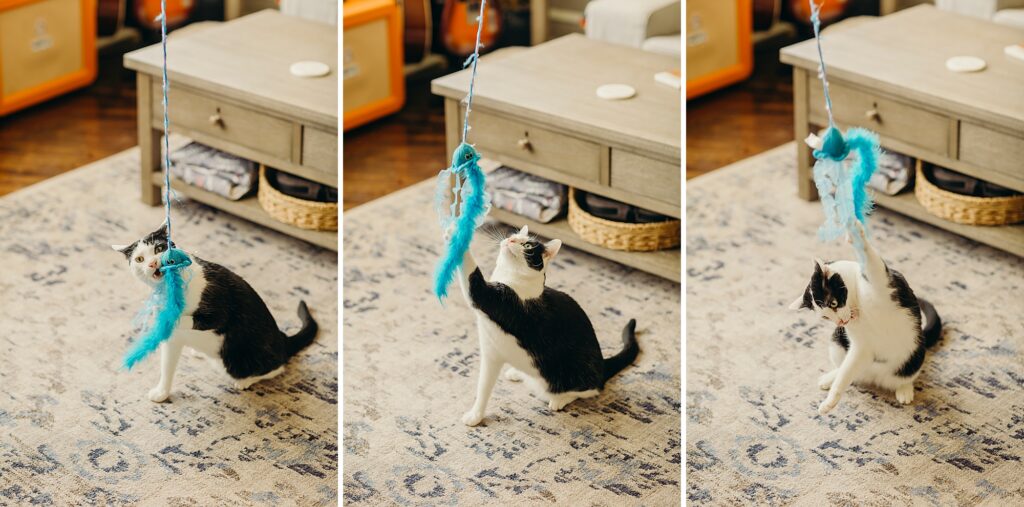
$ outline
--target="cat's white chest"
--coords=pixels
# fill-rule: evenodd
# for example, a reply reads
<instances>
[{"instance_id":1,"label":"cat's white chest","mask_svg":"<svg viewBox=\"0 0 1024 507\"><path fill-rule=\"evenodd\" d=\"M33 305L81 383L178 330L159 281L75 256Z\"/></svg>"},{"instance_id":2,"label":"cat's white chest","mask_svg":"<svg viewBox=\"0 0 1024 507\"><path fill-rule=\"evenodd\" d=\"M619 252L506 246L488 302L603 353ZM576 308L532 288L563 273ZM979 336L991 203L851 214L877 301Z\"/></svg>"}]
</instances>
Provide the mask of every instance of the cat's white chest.
<instances>
[{"instance_id":1,"label":"cat's white chest","mask_svg":"<svg viewBox=\"0 0 1024 507\"><path fill-rule=\"evenodd\" d=\"M480 311L476 310L477 321L481 348L483 354L492 354L522 372L535 377L540 377L532 358L518 343L516 337L507 333Z\"/></svg>"},{"instance_id":2,"label":"cat's white chest","mask_svg":"<svg viewBox=\"0 0 1024 507\"><path fill-rule=\"evenodd\" d=\"M201 301L202 295L206 287L207 283L202 267L195 263L188 267L184 275L187 279L184 315L193 315L197 309Z\"/></svg>"}]
</instances>

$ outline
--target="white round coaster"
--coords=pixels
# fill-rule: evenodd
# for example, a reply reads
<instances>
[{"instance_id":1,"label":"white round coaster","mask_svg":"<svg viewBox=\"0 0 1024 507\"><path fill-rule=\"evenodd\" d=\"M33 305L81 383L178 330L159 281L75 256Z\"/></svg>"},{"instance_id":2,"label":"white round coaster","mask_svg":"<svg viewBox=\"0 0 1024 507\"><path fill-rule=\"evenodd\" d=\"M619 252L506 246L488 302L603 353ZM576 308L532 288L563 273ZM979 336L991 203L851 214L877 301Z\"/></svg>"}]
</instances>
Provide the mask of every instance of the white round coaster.
<instances>
[{"instance_id":1,"label":"white round coaster","mask_svg":"<svg viewBox=\"0 0 1024 507\"><path fill-rule=\"evenodd\" d=\"M606 84L598 87L596 93L598 97L607 100L621 100L630 98L636 95L636 90L631 86L624 84Z\"/></svg>"},{"instance_id":2,"label":"white round coaster","mask_svg":"<svg viewBox=\"0 0 1024 507\"><path fill-rule=\"evenodd\" d=\"M326 76L330 71L330 67L326 64L315 61L301 61L292 64L290 67L290 73L295 76L300 77L319 77Z\"/></svg>"},{"instance_id":3,"label":"white round coaster","mask_svg":"<svg viewBox=\"0 0 1024 507\"><path fill-rule=\"evenodd\" d=\"M949 58L946 62L947 69L953 72L963 73L980 71L986 68L986 62L980 58L972 56L958 56Z\"/></svg>"}]
</instances>

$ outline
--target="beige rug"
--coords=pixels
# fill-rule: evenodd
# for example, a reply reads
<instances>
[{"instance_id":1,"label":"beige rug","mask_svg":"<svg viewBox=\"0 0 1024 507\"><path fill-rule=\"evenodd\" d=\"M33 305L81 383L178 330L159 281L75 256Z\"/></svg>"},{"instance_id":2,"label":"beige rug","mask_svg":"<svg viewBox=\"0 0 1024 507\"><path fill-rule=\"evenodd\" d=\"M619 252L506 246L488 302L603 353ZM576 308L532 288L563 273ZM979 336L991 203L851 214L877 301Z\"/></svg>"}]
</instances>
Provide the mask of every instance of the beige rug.
<instances>
[{"instance_id":1,"label":"beige rug","mask_svg":"<svg viewBox=\"0 0 1024 507\"><path fill-rule=\"evenodd\" d=\"M133 149L0 199L0 501L0 505L335 505L337 494L337 255L203 206L185 202L174 209L174 239L184 248L237 271L261 294L281 324L296 328L295 306L303 298L322 327L316 342L294 359L285 374L241 393L200 358L182 357L169 404L153 404L145 395L158 379L158 356L147 359L131 372L119 371L120 360L127 347L132 318L149 291L128 274L123 256L110 250L109 244L130 242L162 223L163 209L142 205L138 197L138 151Z\"/></svg>"},{"instance_id":2,"label":"beige rug","mask_svg":"<svg viewBox=\"0 0 1024 507\"><path fill-rule=\"evenodd\" d=\"M826 259L853 258L846 245L821 245L815 238L822 216L820 204L801 201L796 197L795 146L789 144L687 183L687 498L692 505L988 505L997 506L1024 505L1024 305L1024 260L881 209L869 221L876 247L891 266L903 273L916 293L934 303L945 324L942 342L927 357L912 406L898 406L891 394L855 387L848 390L833 413L821 418L815 409L825 395L814 384L827 365L827 346L832 329L806 313L788 312L785 307L803 291L812 270L813 255Z\"/></svg>"},{"instance_id":3,"label":"beige rug","mask_svg":"<svg viewBox=\"0 0 1024 507\"><path fill-rule=\"evenodd\" d=\"M599 398L571 403L564 412L553 413L521 385L502 380L498 382L483 425L468 429L459 419L473 401L479 362L474 317L458 293L442 307L431 293L432 271L443 247L432 204L433 182L425 182L345 213L344 280L344 501L350 505L514 505L661 506L678 505L680 494L680 390L679 367L680 285L571 249L562 249L547 274L549 285L572 294L591 317L606 355L619 350L621 329L632 316L638 319L639 361L611 380ZM490 270L497 247L480 240L472 247L481 266Z\"/></svg>"}]
</instances>

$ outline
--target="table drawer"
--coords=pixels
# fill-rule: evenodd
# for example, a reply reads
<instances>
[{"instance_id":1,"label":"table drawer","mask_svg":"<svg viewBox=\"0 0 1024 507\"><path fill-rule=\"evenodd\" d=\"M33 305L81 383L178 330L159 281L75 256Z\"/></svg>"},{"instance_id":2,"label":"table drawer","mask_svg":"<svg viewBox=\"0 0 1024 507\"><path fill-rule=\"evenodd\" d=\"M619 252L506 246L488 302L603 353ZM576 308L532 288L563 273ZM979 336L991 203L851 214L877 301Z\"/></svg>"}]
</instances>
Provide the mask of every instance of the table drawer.
<instances>
[{"instance_id":1,"label":"table drawer","mask_svg":"<svg viewBox=\"0 0 1024 507\"><path fill-rule=\"evenodd\" d=\"M830 82L830 91L835 121L844 127L853 126L863 127L878 133L882 138L896 140L936 153L945 155L949 154L949 137L950 122L947 117L921 109L909 104L874 94L867 90L859 89L835 82ZM812 117L827 120L821 83L812 74L809 79L809 107Z\"/></svg>"},{"instance_id":2,"label":"table drawer","mask_svg":"<svg viewBox=\"0 0 1024 507\"><path fill-rule=\"evenodd\" d=\"M600 178L600 148L598 144L582 140L523 122L502 117L482 111L474 110L472 114L470 141L487 156L489 151L589 181L598 182Z\"/></svg>"},{"instance_id":3,"label":"table drawer","mask_svg":"<svg viewBox=\"0 0 1024 507\"><path fill-rule=\"evenodd\" d=\"M169 101L171 105L169 112L172 129L176 126L182 127L273 156L283 160L291 160L291 152L293 139L293 126L292 122L265 115L253 110L218 100L212 97L179 88L172 87L169 91ZM161 85L158 79L153 85L152 102L153 118L159 122L162 118L163 112L161 101Z\"/></svg>"},{"instance_id":4,"label":"table drawer","mask_svg":"<svg viewBox=\"0 0 1024 507\"><path fill-rule=\"evenodd\" d=\"M337 157L338 137L337 133L333 133L306 126L303 128L302 165L330 174L338 174Z\"/></svg>"},{"instance_id":5,"label":"table drawer","mask_svg":"<svg viewBox=\"0 0 1024 507\"><path fill-rule=\"evenodd\" d=\"M680 205L681 166L672 164L640 155L616 149L611 150L610 184L612 187L675 205Z\"/></svg>"},{"instance_id":6,"label":"table drawer","mask_svg":"<svg viewBox=\"0 0 1024 507\"><path fill-rule=\"evenodd\" d=\"M993 130L967 122L960 122L960 160L983 169L1000 172L1024 183L1024 138Z\"/></svg>"}]
</instances>

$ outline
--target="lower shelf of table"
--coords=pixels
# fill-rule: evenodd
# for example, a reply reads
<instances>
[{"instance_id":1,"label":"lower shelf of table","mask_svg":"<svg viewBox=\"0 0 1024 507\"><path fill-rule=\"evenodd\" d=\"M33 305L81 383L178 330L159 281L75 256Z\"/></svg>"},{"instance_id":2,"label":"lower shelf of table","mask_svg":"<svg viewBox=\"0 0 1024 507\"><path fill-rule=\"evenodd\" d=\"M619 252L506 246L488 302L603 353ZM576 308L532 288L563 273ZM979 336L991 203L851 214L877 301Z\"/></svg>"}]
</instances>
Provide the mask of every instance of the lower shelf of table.
<instances>
[{"instance_id":1,"label":"lower shelf of table","mask_svg":"<svg viewBox=\"0 0 1024 507\"><path fill-rule=\"evenodd\" d=\"M285 234L334 251L338 251L338 233L331 231L317 231L302 229L276 220L263 210L255 196L249 197L236 201L230 200L216 194L188 184L180 180L172 178L171 185L176 192L199 202L224 211ZM153 184L163 186L164 180L162 173L154 173L153 178Z\"/></svg>"},{"instance_id":2,"label":"lower shelf of table","mask_svg":"<svg viewBox=\"0 0 1024 507\"><path fill-rule=\"evenodd\" d=\"M874 196L877 203L881 206L962 236L1011 253L1020 256L1024 256L1024 224L1000 226L977 226L954 223L931 214L918 202L912 191L895 196L890 196L876 192Z\"/></svg>"},{"instance_id":3,"label":"lower shelf of table","mask_svg":"<svg viewBox=\"0 0 1024 507\"><path fill-rule=\"evenodd\" d=\"M610 260L677 282L681 281L681 252L679 248L650 252L631 252L608 249L585 241L578 236L569 226L567 219L561 218L550 223L545 224L496 208L492 208L488 216L516 227L527 225L531 232L545 237L560 239L564 244Z\"/></svg>"}]
</instances>

